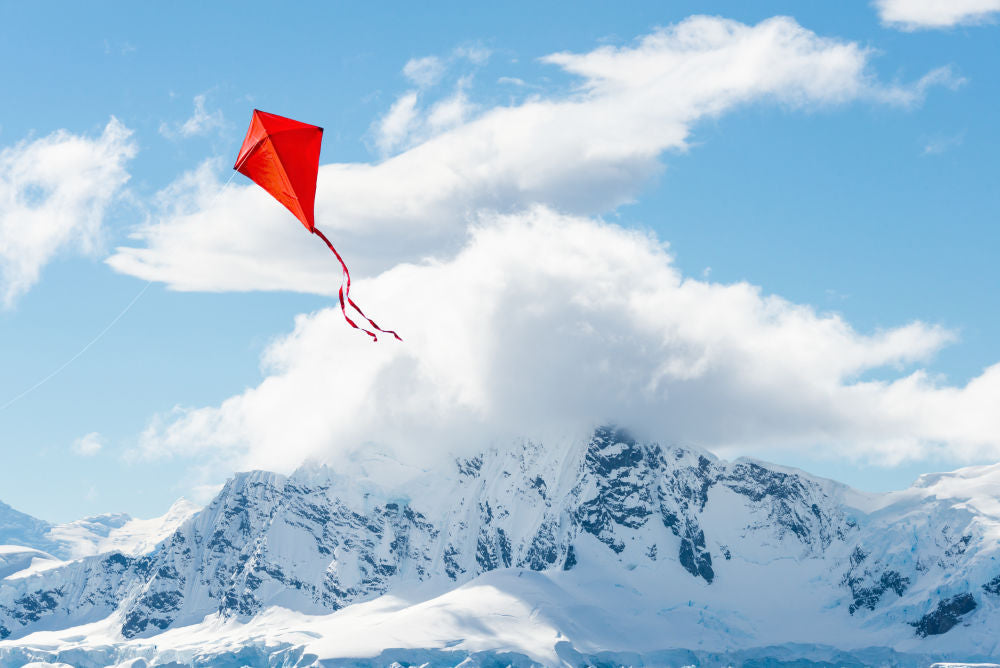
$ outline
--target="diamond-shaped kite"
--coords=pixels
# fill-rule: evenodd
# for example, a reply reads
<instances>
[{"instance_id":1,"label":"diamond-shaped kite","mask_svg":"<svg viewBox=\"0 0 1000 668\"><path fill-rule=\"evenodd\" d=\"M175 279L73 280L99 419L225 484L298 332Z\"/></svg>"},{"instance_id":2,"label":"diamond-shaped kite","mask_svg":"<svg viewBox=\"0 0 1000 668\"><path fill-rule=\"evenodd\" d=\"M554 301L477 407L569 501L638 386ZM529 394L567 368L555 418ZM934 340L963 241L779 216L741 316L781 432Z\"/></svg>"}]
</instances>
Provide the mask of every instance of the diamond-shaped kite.
<instances>
[{"instance_id":1,"label":"diamond-shaped kite","mask_svg":"<svg viewBox=\"0 0 1000 668\"><path fill-rule=\"evenodd\" d=\"M376 333L357 325L346 313L346 305L350 305L358 313L377 331L393 335L398 340L402 340L394 331L382 329L362 312L350 296L351 279L349 271L341 256L324 234L314 224L314 204L323 128L254 109L251 123L233 168L253 180L298 218L309 231L322 239L341 263L344 279L338 294L343 315L348 324L365 332L377 341Z\"/></svg>"}]
</instances>

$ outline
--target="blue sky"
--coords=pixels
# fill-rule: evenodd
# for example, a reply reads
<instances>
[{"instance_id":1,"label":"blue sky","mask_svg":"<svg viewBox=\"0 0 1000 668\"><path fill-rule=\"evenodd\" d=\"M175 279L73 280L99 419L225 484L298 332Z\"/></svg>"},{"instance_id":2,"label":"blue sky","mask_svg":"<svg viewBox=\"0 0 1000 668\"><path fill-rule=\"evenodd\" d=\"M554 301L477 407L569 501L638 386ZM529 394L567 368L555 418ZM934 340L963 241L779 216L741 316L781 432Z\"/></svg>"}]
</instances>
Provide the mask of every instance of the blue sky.
<instances>
[{"instance_id":1,"label":"blue sky","mask_svg":"<svg viewBox=\"0 0 1000 668\"><path fill-rule=\"evenodd\" d=\"M59 131L91 140L101 137L112 116L128 129L132 156L120 160L128 182L108 196L91 250L80 254L71 241L41 267L38 279L0 311L0 405L69 359L142 290L147 278L116 271L104 261L120 246L141 247L150 240L130 238L137 225L167 220L163 206L220 207L214 202L163 201L191 195L183 189L157 194L209 159L205 193L225 181L254 106L326 127L322 163L377 164L498 109L579 95L580 77L544 56L556 53L587 54L605 47L632 49L640 38L698 13L752 25L784 14L818 39L856 45L866 57L862 82L877 82L878 91L846 94L845 100L798 103L772 91L687 121L686 149L664 145L647 167L607 204L566 213L654 234L668 245L674 268L688 278L725 285L745 282L822 315L834 313L863 336L921 321L948 329L951 344L931 344L924 358L864 367L843 382L892 381L920 369L944 387L962 387L999 360L1000 316L989 300L1000 282L994 256L1000 244L996 111L1000 102L1000 48L995 24L974 21L941 29L904 30L882 22L874 5L810 2L631 3L626 12L606 3L382 6L318 3L278 17L266 4L228 3L131 8L32 3L0 6L0 75L7 103L0 113L0 144L8 158ZM0 500L45 519L64 520L98 512L125 511L142 517L161 513L173 499L221 481L227 470L270 462L237 448L195 447L189 420L180 431L192 446L152 448L183 410L216 406L257 386L274 371L263 358L294 329L297 316L320 317L330 304L329 287L238 292L218 287L179 292L164 287L181 279L163 274L110 332L57 377L0 412ZM834 428L831 437L774 452L728 433L722 451L758 455L871 489L901 488L923 471L995 460L1000 434L954 452L947 441L879 462L857 455ZM426 108L462 95L467 104L457 125L413 132L390 146L382 121L410 90ZM339 249L370 278L412 256L367 260L369 246L409 245L408 236L375 227L374 232L345 229ZM465 238L460 231L414 242L419 254L446 261ZM408 61L436 57L441 74L425 87L403 73ZM358 285L378 319L393 325L392 296L374 300L389 287ZM268 213L309 244L298 222ZM916 81L941 67L943 76L918 92ZM913 99L885 102L895 85ZM553 196L554 210L573 209L563 195ZM4 234L18 235L17 220L8 215ZM368 244L352 253L352 233ZM233 228L254 235L254 220ZM265 267L270 258L258 254L248 259ZM919 433L952 433L935 425ZM894 440L883 424L878 438ZM351 346L351 356L374 354ZM321 275L335 289L336 275Z\"/></svg>"}]
</instances>

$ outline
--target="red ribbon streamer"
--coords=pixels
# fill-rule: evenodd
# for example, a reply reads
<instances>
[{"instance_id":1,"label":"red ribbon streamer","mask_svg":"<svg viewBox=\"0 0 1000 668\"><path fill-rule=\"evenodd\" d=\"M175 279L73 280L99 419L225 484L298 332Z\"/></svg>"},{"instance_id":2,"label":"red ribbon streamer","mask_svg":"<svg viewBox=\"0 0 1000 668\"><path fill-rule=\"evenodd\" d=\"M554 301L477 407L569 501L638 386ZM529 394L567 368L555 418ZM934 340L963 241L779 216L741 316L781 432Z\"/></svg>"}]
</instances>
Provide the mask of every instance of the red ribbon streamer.
<instances>
[{"instance_id":1,"label":"red ribbon streamer","mask_svg":"<svg viewBox=\"0 0 1000 668\"><path fill-rule=\"evenodd\" d=\"M383 333L393 335L398 341L402 341L401 337L394 331L382 329L371 318L367 317L350 297L351 277L346 264L339 253L323 233L318 228L313 227L312 232L320 237L340 262L345 280L338 292L343 317L349 325L364 332L372 337L373 341L377 342L377 335L373 332L358 325L347 315L345 301L359 314L376 330Z\"/></svg>"}]
</instances>

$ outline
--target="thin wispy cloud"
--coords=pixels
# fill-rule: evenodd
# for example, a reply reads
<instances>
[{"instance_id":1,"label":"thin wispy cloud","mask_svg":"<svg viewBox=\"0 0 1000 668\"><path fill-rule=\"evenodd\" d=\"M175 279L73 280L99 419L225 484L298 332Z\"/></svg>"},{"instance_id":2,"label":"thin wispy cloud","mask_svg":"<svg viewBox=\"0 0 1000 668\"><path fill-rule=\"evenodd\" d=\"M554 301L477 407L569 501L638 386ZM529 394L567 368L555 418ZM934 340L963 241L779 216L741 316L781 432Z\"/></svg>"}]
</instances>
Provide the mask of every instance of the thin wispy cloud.
<instances>
[{"instance_id":1,"label":"thin wispy cloud","mask_svg":"<svg viewBox=\"0 0 1000 668\"><path fill-rule=\"evenodd\" d=\"M995 22L1000 14L1000 0L875 0L874 5L883 24L906 31L913 31L927 29L943 29L966 25L975 25Z\"/></svg>"},{"instance_id":2,"label":"thin wispy cloud","mask_svg":"<svg viewBox=\"0 0 1000 668\"><path fill-rule=\"evenodd\" d=\"M410 91L397 98L386 115L379 120L376 136L376 145L382 153L387 154L393 150L409 136L418 118L417 105L417 91Z\"/></svg>"},{"instance_id":3,"label":"thin wispy cloud","mask_svg":"<svg viewBox=\"0 0 1000 668\"><path fill-rule=\"evenodd\" d=\"M964 141L964 132L950 135L939 135L933 136L925 140L923 144L922 155L939 155L956 148L962 145Z\"/></svg>"},{"instance_id":4,"label":"thin wispy cloud","mask_svg":"<svg viewBox=\"0 0 1000 668\"><path fill-rule=\"evenodd\" d=\"M490 51L480 46L464 46L455 48L447 57L429 56L411 59L403 66L403 74L416 88L401 93L392 104L388 112L373 124L373 131L375 146L383 157L421 142L442 131L458 125L468 119L477 107L468 98L466 90L471 80L471 74L459 76L450 95L434 103L430 109L421 109L420 99L428 94L428 90L439 85L449 71L462 62L478 67L489 59Z\"/></svg>"},{"instance_id":5,"label":"thin wispy cloud","mask_svg":"<svg viewBox=\"0 0 1000 668\"><path fill-rule=\"evenodd\" d=\"M98 432L91 432L75 440L72 444L71 448L74 453L80 456L87 457L91 457L96 455L104 448L104 440Z\"/></svg>"},{"instance_id":6,"label":"thin wispy cloud","mask_svg":"<svg viewBox=\"0 0 1000 668\"><path fill-rule=\"evenodd\" d=\"M181 138L189 138L195 136L206 135L225 126L224 117L221 110L209 111L206 105L206 94L199 94L193 98L193 114L183 122L175 123L162 122L159 128L160 134L170 139Z\"/></svg>"},{"instance_id":7,"label":"thin wispy cloud","mask_svg":"<svg viewBox=\"0 0 1000 668\"><path fill-rule=\"evenodd\" d=\"M492 55L492 50L481 44L469 44L457 47L453 51L454 58L464 59L474 64L479 65L485 64L489 60Z\"/></svg>"},{"instance_id":8,"label":"thin wispy cloud","mask_svg":"<svg viewBox=\"0 0 1000 668\"><path fill-rule=\"evenodd\" d=\"M444 73L446 67L445 63L441 58L434 56L426 56L428 57L417 58L409 60L405 65L403 69L403 73L411 82L419 87L423 88L432 86L439 82Z\"/></svg>"},{"instance_id":9,"label":"thin wispy cloud","mask_svg":"<svg viewBox=\"0 0 1000 668\"><path fill-rule=\"evenodd\" d=\"M522 79L515 77L502 76L497 79L497 83L500 84L513 86L520 87L538 87L536 86L532 86L526 82Z\"/></svg>"}]
</instances>

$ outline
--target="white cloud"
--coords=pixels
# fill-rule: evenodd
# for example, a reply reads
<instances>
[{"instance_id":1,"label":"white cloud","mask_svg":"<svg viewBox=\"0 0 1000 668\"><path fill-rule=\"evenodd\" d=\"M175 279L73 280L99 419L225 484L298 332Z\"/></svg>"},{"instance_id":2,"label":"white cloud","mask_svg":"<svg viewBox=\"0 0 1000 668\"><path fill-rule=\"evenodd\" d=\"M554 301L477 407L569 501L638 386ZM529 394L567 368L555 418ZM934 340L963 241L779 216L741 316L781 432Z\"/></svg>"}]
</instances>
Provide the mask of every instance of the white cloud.
<instances>
[{"instance_id":1,"label":"white cloud","mask_svg":"<svg viewBox=\"0 0 1000 668\"><path fill-rule=\"evenodd\" d=\"M480 44L472 44L457 47L453 52L454 57L467 60L476 65L483 65L488 61L492 54L492 50Z\"/></svg>"},{"instance_id":2,"label":"white cloud","mask_svg":"<svg viewBox=\"0 0 1000 668\"><path fill-rule=\"evenodd\" d=\"M427 95L427 89L438 84L451 64L458 60L466 60L479 65L488 58L489 52L480 48L468 48L460 47L447 59L430 56L408 61L403 69L404 74L418 87L414 90L409 90L398 96L387 113L373 124L373 132L376 146L383 157L402 149L406 149L465 122L477 107L469 101L466 90L473 78L470 74L459 77L450 96L435 103L428 109L419 109L420 98Z\"/></svg>"},{"instance_id":3,"label":"white cloud","mask_svg":"<svg viewBox=\"0 0 1000 668\"><path fill-rule=\"evenodd\" d=\"M1000 11L1000 0L875 0L875 5L883 24L909 31L924 29L937 29L954 27L960 25L971 25L992 22Z\"/></svg>"},{"instance_id":4,"label":"white cloud","mask_svg":"<svg viewBox=\"0 0 1000 668\"><path fill-rule=\"evenodd\" d=\"M383 156L425 141L432 137L462 124L473 114L477 107L467 97L466 89L470 82L470 77L462 77L457 81L454 91L450 96L436 102L428 109L419 109L419 91L408 91L399 96L388 112L374 124L375 145Z\"/></svg>"},{"instance_id":5,"label":"white cloud","mask_svg":"<svg viewBox=\"0 0 1000 668\"><path fill-rule=\"evenodd\" d=\"M107 262L118 271L157 281L170 275L169 286L177 290L238 291L252 289L284 289L333 295L340 284L340 269L331 260L329 251L301 228L297 229L279 211L273 211L274 200L260 188L225 187L215 177L221 161L207 161L160 193L155 204L161 220L172 220L172 225L152 224L140 227L135 236L146 241L148 248L119 249ZM271 239L266 250L259 245L262 238ZM179 270L185 266L191 270L186 276Z\"/></svg>"},{"instance_id":6,"label":"white cloud","mask_svg":"<svg viewBox=\"0 0 1000 668\"><path fill-rule=\"evenodd\" d=\"M437 84L441 81L449 67L454 66L457 62L466 61L475 66L480 66L486 63L491 55L491 51L482 45L472 44L456 47L448 57L429 56L411 59L404 65L403 74L415 85L421 89L429 88Z\"/></svg>"},{"instance_id":7,"label":"white cloud","mask_svg":"<svg viewBox=\"0 0 1000 668\"><path fill-rule=\"evenodd\" d=\"M520 87L524 87L528 85L525 81L519 78L514 77L502 76L497 79L497 83L502 84L507 84Z\"/></svg>"},{"instance_id":8,"label":"white cloud","mask_svg":"<svg viewBox=\"0 0 1000 668\"><path fill-rule=\"evenodd\" d=\"M346 326L333 308L298 317L293 332L270 347L264 357L265 379L257 386L212 407L183 410L159 418L142 438L147 456L180 454L216 457L220 465L285 470L310 457L331 460L346 471L354 460L367 466L387 450L417 471L447 465L450 457L520 436L548 443L613 420L661 441L698 444L721 452L765 454L791 448L888 463L943 452L955 459L1000 455L1000 413L993 409L1000 389L1000 364L963 387L945 385L914 367L954 338L949 331L919 323L871 333L856 332L843 319L769 295L746 283L722 284L682 277L656 239L615 226L537 208L528 213L482 219L467 246L450 261L399 267L358 285L360 300L401 332L406 342L373 346ZM862 380L875 368L891 380Z\"/></svg>"},{"instance_id":9,"label":"white cloud","mask_svg":"<svg viewBox=\"0 0 1000 668\"><path fill-rule=\"evenodd\" d=\"M74 453L81 456L89 457L98 454L102 449L104 444L103 439L99 433L95 432L91 432L80 438L75 440L71 447Z\"/></svg>"},{"instance_id":10,"label":"white cloud","mask_svg":"<svg viewBox=\"0 0 1000 668\"><path fill-rule=\"evenodd\" d=\"M386 154L395 149L408 137L417 118L417 91L408 91L399 97L393 104L388 112L377 122L376 145L382 153Z\"/></svg>"},{"instance_id":11,"label":"white cloud","mask_svg":"<svg viewBox=\"0 0 1000 668\"><path fill-rule=\"evenodd\" d=\"M934 71L913 85L881 84L869 69L870 52L858 44L820 37L787 18L774 18L752 26L720 18L694 17L618 48L606 46L584 54L558 53L543 59L580 77L580 88L568 97L535 97L517 106L488 109L378 164L332 164L321 167L317 195L317 224L332 236L358 276L376 274L401 261L415 261L430 255L446 257L464 244L469 217L479 210L517 211L538 202L576 215L604 212L632 199L647 179L661 169L659 158L664 151L685 149L694 123L746 104L771 101L790 107L809 107L861 100L900 105L917 103L929 85L955 82L944 70ZM117 270L187 290L299 290L329 294L337 284L335 274L323 268L322 247L294 228L286 212L255 187L236 188L215 200L203 194L218 186L205 169L183 179L192 191L176 195L202 203L204 208L166 211L135 233L145 247L121 247L107 262ZM379 127L379 145L384 151L404 143L423 120L415 90L398 99ZM437 107L438 118L468 118L470 113L467 100Z\"/></svg>"},{"instance_id":12,"label":"white cloud","mask_svg":"<svg viewBox=\"0 0 1000 668\"><path fill-rule=\"evenodd\" d=\"M76 253L91 254L98 250L102 240L104 215L130 177L124 166L136 152L136 145L131 139L131 132L113 116L99 137L90 138L61 130L39 139L21 142L0 151L0 300L8 309L39 280L41 270L57 253L71 249Z\"/></svg>"},{"instance_id":13,"label":"white cloud","mask_svg":"<svg viewBox=\"0 0 1000 668\"><path fill-rule=\"evenodd\" d=\"M432 86L439 82L445 70L445 64L440 58L433 56L411 59L405 64L403 71L404 75L417 86L424 88Z\"/></svg>"},{"instance_id":14,"label":"white cloud","mask_svg":"<svg viewBox=\"0 0 1000 668\"><path fill-rule=\"evenodd\" d=\"M207 134L224 126L224 119L221 109L210 112L206 109L206 97L203 93L195 96L193 100L194 108L193 115L182 123L171 124L161 123L159 133L168 138L182 137L187 138L194 136Z\"/></svg>"},{"instance_id":15,"label":"white cloud","mask_svg":"<svg viewBox=\"0 0 1000 668\"><path fill-rule=\"evenodd\" d=\"M434 104L429 110L426 116L426 125L432 134L436 134L442 131L461 125L472 115L476 108L470 101L465 90L467 84L464 80L459 82L454 94Z\"/></svg>"}]
</instances>

